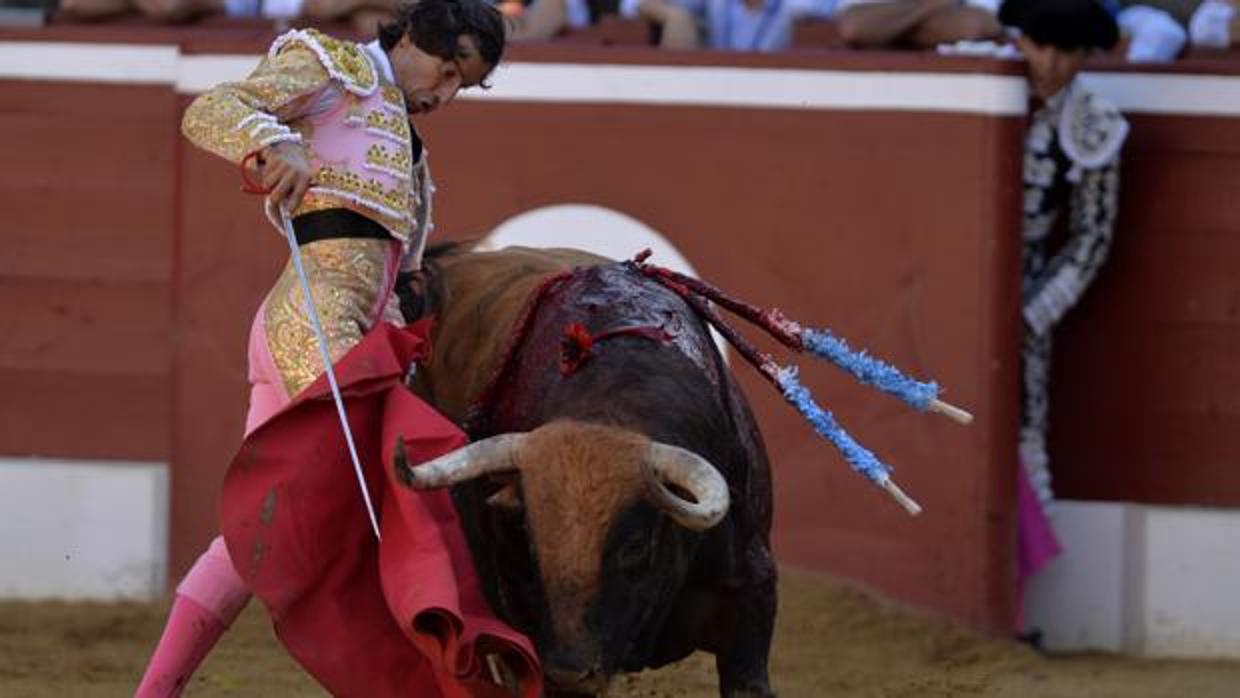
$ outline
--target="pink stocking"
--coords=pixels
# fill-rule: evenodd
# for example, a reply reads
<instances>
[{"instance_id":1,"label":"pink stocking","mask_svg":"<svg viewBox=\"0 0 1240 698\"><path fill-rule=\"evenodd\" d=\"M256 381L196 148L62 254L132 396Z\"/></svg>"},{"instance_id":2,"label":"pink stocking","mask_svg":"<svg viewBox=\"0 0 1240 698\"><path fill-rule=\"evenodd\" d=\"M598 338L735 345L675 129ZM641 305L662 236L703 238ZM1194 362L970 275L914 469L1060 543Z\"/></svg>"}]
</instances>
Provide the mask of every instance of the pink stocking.
<instances>
[{"instance_id":1,"label":"pink stocking","mask_svg":"<svg viewBox=\"0 0 1240 698\"><path fill-rule=\"evenodd\" d=\"M166 626L135 694L135 698L173 698L179 696L194 672L227 628L234 621L250 598L250 592L234 570L221 537L216 537L191 569L179 586Z\"/></svg>"}]
</instances>

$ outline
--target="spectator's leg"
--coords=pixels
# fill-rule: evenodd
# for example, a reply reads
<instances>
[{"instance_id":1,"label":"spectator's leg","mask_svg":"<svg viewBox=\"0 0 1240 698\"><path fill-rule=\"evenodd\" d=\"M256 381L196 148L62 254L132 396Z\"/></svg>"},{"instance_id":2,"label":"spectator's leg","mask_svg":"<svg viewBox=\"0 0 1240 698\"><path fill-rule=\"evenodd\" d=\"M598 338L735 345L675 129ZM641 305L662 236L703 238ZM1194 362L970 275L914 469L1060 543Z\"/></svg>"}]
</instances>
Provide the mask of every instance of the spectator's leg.
<instances>
[{"instance_id":1,"label":"spectator's leg","mask_svg":"<svg viewBox=\"0 0 1240 698\"><path fill-rule=\"evenodd\" d=\"M332 21L344 19L368 6L367 0L303 0L300 17L321 21Z\"/></svg>"},{"instance_id":2,"label":"spectator's leg","mask_svg":"<svg viewBox=\"0 0 1240 698\"><path fill-rule=\"evenodd\" d=\"M130 0L62 0L58 8L69 19L81 21L97 20L125 13L133 9Z\"/></svg>"},{"instance_id":3,"label":"spectator's leg","mask_svg":"<svg viewBox=\"0 0 1240 698\"><path fill-rule=\"evenodd\" d=\"M638 5L638 16L661 27L660 47L665 49L682 50L692 50L700 47L701 42L696 21L690 12L665 0L642 0Z\"/></svg>"},{"instance_id":4,"label":"spectator's leg","mask_svg":"<svg viewBox=\"0 0 1240 698\"><path fill-rule=\"evenodd\" d=\"M372 37L377 36L379 26L393 20L393 13L391 9L380 7L373 5L360 8L349 15L349 21L355 31L366 37Z\"/></svg>"},{"instance_id":5,"label":"spectator's leg","mask_svg":"<svg viewBox=\"0 0 1240 698\"><path fill-rule=\"evenodd\" d=\"M135 6L146 17L162 23L177 23L186 22L205 15L224 13L224 4L222 0L133 0Z\"/></svg>"},{"instance_id":6,"label":"spectator's leg","mask_svg":"<svg viewBox=\"0 0 1240 698\"><path fill-rule=\"evenodd\" d=\"M1127 59L1132 62L1166 62L1174 60L1181 52L1187 42L1188 35L1184 28L1167 12L1152 7L1139 5L1125 8L1117 16L1117 22L1122 31L1130 37L1127 53Z\"/></svg>"},{"instance_id":7,"label":"spectator's leg","mask_svg":"<svg viewBox=\"0 0 1240 698\"><path fill-rule=\"evenodd\" d=\"M906 38L907 42L916 48L930 48L946 43L953 43L957 41L981 41L1001 38L1003 30L995 15L986 10L970 6L954 6L931 14L918 24Z\"/></svg>"},{"instance_id":8,"label":"spectator's leg","mask_svg":"<svg viewBox=\"0 0 1240 698\"><path fill-rule=\"evenodd\" d=\"M898 43L930 16L938 12L955 6L957 0L890 0L881 2L850 6L838 14L837 27L842 41L853 48L876 48L888 46Z\"/></svg>"},{"instance_id":9,"label":"spectator's leg","mask_svg":"<svg viewBox=\"0 0 1240 698\"><path fill-rule=\"evenodd\" d=\"M568 12L566 0L536 0L517 17L509 38L515 41L544 41L552 38L566 27Z\"/></svg>"}]
</instances>

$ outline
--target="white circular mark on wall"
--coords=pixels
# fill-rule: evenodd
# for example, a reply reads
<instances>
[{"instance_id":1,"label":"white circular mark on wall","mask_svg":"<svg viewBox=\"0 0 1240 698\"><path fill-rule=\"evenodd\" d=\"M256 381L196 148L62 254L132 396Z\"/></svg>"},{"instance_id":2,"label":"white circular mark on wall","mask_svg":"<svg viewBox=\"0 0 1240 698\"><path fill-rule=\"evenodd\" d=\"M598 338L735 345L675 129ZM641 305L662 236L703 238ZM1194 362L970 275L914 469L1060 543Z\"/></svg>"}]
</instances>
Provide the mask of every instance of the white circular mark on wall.
<instances>
[{"instance_id":1,"label":"white circular mark on wall","mask_svg":"<svg viewBox=\"0 0 1240 698\"><path fill-rule=\"evenodd\" d=\"M595 205L579 204L559 204L526 211L503 222L481 241L477 249L493 250L514 245L541 248L564 247L581 249L616 260L626 260L647 247L652 251L650 262L696 278L698 274L687 258L664 236L638 219L616 210ZM726 361L730 361L725 341L712 328L711 335Z\"/></svg>"}]
</instances>

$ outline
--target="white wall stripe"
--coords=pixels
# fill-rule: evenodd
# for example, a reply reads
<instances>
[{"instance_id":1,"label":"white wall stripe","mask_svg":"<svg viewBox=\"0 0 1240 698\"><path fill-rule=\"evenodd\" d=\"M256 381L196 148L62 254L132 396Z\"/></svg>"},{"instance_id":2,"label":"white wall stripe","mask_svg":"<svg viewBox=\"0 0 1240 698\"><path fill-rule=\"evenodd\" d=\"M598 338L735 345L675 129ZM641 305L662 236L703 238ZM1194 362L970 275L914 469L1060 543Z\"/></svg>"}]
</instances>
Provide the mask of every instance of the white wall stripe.
<instances>
[{"instance_id":1,"label":"white wall stripe","mask_svg":"<svg viewBox=\"0 0 1240 698\"><path fill-rule=\"evenodd\" d=\"M462 94L463 99L521 102L678 105L833 110L930 111L1000 115L1023 114L1026 88L1018 76L957 73L882 72L733 67L608 65L516 62L503 65L494 89ZM179 93L197 94L218 83L243 77L258 63L259 55L181 54L178 46L96 43L0 41L0 79L173 85ZM1136 113L1230 116L1240 115L1240 76L1088 72L1082 77L1088 85L1126 111Z\"/></svg>"},{"instance_id":2,"label":"white wall stripe","mask_svg":"<svg viewBox=\"0 0 1240 698\"><path fill-rule=\"evenodd\" d=\"M166 45L140 45L57 42L0 42L0 78L145 84L169 84L175 79L179 54L179 47Z\"/></svg>"},{"instance_id":3,"label":"white wall stripe","mask_svg":"<svg viewBox=\"0 0 1240 698\"><path fill-rule=\"evenodd\" d=\"M1240 115L1240 76L1147 74L1137 73L1089 73L1082 74L1082 79L1089 88L1104 96L1125 112L1190 115L1229 116Z\"/></svg>"},{"instance_id":4,"label":"white wall stripe","mask_svg":"<svg viewBox=\"0 0 1240 698\"><path fill-rule=\"evenodd\" d=\"M854 109L908 111L940 111L1008 115L1024 114L1026 103L1025 83L1020 77L977 74L936 74L901 72L850 72L830 70L712 67L636 66L531 63L514 63L502 67L494 80L494 89L462 93L462 97L485 100L679 105L808 109Z\"/></svg>"},{"instance_id":5,"label":"white wall stripe","mask_svg":"<svg viewBox=\"0 0 1240 698\"><path fill-rule=\"evenodd\" d=\"M175 76L175 87L178 92L190 94L198 94L220 83L245 78L261 61L262 55L226 55L192 54L180 56Z\"/></svg>"}]
</instances>

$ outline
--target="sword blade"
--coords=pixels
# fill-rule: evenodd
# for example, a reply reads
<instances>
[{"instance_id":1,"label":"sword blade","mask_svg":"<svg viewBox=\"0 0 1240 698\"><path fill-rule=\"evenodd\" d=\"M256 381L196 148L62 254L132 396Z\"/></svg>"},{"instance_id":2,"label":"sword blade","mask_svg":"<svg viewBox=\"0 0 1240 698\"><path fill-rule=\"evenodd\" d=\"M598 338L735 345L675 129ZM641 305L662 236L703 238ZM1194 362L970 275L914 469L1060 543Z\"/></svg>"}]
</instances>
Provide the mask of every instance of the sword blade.
<instances>
[{"instance_id":1,"label":"sword blade","mask_svg":"<svg viewBox=\"0 0 1240 698\"><path fill-rule=\"evenodd\" d=\"M374 535L381 540L377 519L365 480L331 359L328 346L312 296L310 286L303 265L300 251L287 209L281 205L280 215L286 239L290 249L290 254L300 281L306 311L315 334L328 381L333 397L340 423L352 461L353 467Z\"/></svg>"}]
</instances>

